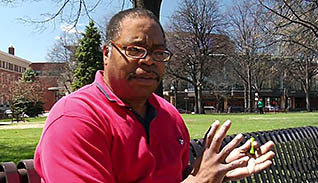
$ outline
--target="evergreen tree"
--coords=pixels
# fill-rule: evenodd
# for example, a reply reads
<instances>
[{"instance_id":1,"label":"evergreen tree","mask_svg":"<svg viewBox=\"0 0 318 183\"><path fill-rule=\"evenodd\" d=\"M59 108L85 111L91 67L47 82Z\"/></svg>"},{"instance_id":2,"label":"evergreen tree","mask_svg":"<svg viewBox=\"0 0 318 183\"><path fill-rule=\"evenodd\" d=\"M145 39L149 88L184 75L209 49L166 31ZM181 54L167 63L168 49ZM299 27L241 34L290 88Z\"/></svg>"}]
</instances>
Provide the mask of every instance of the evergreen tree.
<instances>
[{"instance_id":1,"label":"evergreen tree","mask_svg":"<svg viewBox=\"0 0 318 183\"><path fill-rule=\"evenodd\" d=\"M79 46L77 49L76 54L76 58L78 62L78 64L74 74L75 79L73 83L73 91L78 89L85 85L92 83L94 80L95 74L97 70L103 70L103 61L101 47L101 36L98 30L95 26L93 21L90 21L89 26L86 27L85 31L86 32L82 34L83 38L79 40Z\"/></svg>"},{"instance_id":2,"label":"evergreen tree","mask_svg":"<svg viewBox=\"0 0 318 183\"><path fill-rule=\"evenodd\" d=\"M30 68L26 69L24 73L23 72L21 80L25 82L31 82L31 83L35 81L36 79L36 75L35 71Z\"/></svg>"}]
</instances>

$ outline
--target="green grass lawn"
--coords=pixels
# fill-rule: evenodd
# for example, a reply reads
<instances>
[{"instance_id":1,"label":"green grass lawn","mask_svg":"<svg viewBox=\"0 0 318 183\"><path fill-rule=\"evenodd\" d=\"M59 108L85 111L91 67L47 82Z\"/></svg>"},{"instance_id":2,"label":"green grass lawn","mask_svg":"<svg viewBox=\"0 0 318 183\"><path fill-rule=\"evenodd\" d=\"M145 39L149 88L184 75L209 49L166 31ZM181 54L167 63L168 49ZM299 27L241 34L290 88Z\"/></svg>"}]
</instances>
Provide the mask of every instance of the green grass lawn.
<instances>
[{"instance_id":1,"label":"green grass lawn","mask_svg":"<svg viewBox=\"0 0 318 183\"><path fill-rule=\"evenodd\" d=\"M182 114L183 118L185 121L190 133L191 138L202 138L209 127L212 123L216 120L223 122L228 119L232 121L232 125L228 133L229 134L233 134L265 130L288 128L306 126L318 126L318 112L313 113L301 112L303 113L297 112L299 113L269 113L261 115L259 114L220 114L200 115Z\"/></svg>"},{"instance_id":2,"label":"green grass lawn","mask_svg":"<svg viewBox=\"0 0 318 183\"><path fill-rule=\"evenodd\" d=\"M26 121L29 122L42 122L46 120L46 117L32 117L30 118L26 118ZM11 118L7 119L0 119L0 122L10 122L11 120Z\"/></svg>"},{"instance_id":3,"label":"green grass lawn","mask_svg":"<svg viewBox=\"0 0 318 183\"><path fill-rule=\"evenodd\" d=\"M228 133L229 134L235 134L249 132L264 130L268 130L277 129L298 127L305 126L318 126L318 112L313 113L301 112L303 113L297 112L299 113L278 113L256 114L213 114L199 115L183 114L182 116L185 121L190 133L191 138L202 138L212 123L216 120L223 122L228 119L232 121L232 125Z\"/></svg>"},{"instance_id":4,"label":"green grass lawn","mask_svg":"<svg viewBox=\"0 0 318 183\"><path fill-rule=\"evenodd\" d=\"M182 115L190 132L191 138L202 138L213 121L217 119L223 122L229 118L232 122L232 126L230 129L229 134L233 134L256 131L263 130L268 130L286 128L305 126L318 126L318 113L268 113L263 115L255 114L214 114L198 115L184 114ZM12 161L17 162L21 160L33 158L33 154L40 137L42 130L41 128L32 128L28 129L4 129L0 130L0 162ZM31 118L30 122L44 122L45 118Z\"/></svg>"},{"instance_id":5,"label":"green grass lawn","mask_svg":"<svg viewBox=\"0 0 318 183\"><path fill-rule=\"evenodd\" d=\"M16 129L4 130L0 130L0 162L14 161L16 163L21 160L26 159L32 159L33 157L34 151L37 144L41 135L42 129L40 128L31 128L27 129Z\"/></svg>"}]
</instances>

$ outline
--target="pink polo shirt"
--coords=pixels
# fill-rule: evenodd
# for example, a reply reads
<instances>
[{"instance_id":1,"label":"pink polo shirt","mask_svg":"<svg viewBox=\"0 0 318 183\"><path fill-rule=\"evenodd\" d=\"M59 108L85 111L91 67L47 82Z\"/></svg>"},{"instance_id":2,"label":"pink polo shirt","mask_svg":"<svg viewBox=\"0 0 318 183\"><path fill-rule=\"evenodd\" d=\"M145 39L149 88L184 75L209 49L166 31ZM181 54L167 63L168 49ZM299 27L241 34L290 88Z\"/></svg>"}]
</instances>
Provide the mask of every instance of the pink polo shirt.
<instances>
[{"instance_id":1,"label":"pink polo shirt","mask_svg":"<svg viewBox=\"0 0 318 183\"><path fill-rule=\"evenodd\" d=\"M96 183L121 182L174 183L182 181L182 173L187 166L189 153L189 137L188 132L183 120L178 112L170 103L154 94L150 97L148 101L152 108L150 116L151 121L148 134L147 136L145 125L142 125L141 119L138 119L131 108L110 91L103 80L103 71L98 71L96 75L94 83L88 85L58 101L52 109L44 127L41 139L36 149L34 160L36 170L42 178L42 182L51 183Z\"/></svg>"}]
</instances>

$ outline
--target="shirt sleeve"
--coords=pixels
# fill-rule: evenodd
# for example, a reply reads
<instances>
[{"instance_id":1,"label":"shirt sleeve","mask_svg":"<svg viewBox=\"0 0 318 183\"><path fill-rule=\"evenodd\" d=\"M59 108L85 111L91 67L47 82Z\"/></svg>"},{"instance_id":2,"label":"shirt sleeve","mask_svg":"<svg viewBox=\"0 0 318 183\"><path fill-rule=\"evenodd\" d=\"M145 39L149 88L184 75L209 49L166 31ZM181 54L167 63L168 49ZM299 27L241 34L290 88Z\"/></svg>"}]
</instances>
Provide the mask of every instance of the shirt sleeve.
<instances>
[{"instance_id":1,"label":"shirt sleeve","mask_svg":"<svg viewBox=\"0 0 318 183\"><path fill-rule=\"evenodd\" d=\"M96 123L82 118L62 115L61 117L57 119L45 128L35 154L35 167L42 179L42 182L49 183L65 182L70 183L114 183L115 181L112 170L112 164L109 150L111 146L110 144L111 140L110 134L107 133L102 125Z\"/></svg>"},{"instance_id":2,"label":"shirt sleeve","mask_svg":"<svg viewBox=\"0 0 318 183\"><path fill-rule=\"evenodd\" d=\"M189 165L188 162L189 164L189 160L190 144L190 137L188 132L186 128L185 129L185 133L184 131L185 137L185 146L186 150L185 150L183 155L182 158L183 164L183 168L182 173L183 173L187 170Z\"/></svg>"}]
</instances>

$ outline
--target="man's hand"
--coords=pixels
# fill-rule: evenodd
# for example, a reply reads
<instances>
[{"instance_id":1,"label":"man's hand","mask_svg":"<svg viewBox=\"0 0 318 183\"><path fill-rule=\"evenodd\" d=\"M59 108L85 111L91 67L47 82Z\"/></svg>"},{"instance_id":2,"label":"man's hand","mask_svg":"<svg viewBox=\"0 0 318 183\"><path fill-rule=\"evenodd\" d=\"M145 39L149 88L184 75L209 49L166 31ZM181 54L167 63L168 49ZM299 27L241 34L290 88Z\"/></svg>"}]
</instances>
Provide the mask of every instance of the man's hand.
<instances>
[{"instance_id":1,"label":"man's hand","mask_svg":"<svg viewBox=\"0 0 318 183\"><path fill-rule=\"evenodd\" d=\"M253 143L254 147L256 150L254 155L249 154L249 151L251 147L251 142L249 139L245 144L233 150L226 159L226 162L231 162L244 157L248 157L248 162L246 166L244 167L238 168L228 172L226 175L226 179L236 180L242 178L249 176L264 169L268 167L272 164L271 160L274 156L275 154L271 150L274 146L274 142L270 141L261 146L255 141Z\"/></svg>"},{"instance_id":2,"label":"man's hand","mask_svg":"<svg viewBox=\"0 0 318 183\"><path fill-rule=\"evenodd\" d=\"M254 173L262 170L270 166L271 162L270 159L274 157L274 153L270 151L273 147L274 143L270 141L260 147L260 145L256 142L253 144L256 151L255 155L250 155L249 150L252 142L248 141L243 145L237 148L234 148L242 141L243 137L241 134L238 135L220 151L221 144L225 137L227 132L231 125L231 123L228 119L222 126L218 132L217 131L220 125L219 120L213 123L209 132L206 139L205 146L205 150L202 157L197 159L194 165L194 169L191 175L194 179L192 181L201 183L205 182L210 183L220 183L249 176Z\"/></svg>"}]
</instances>

